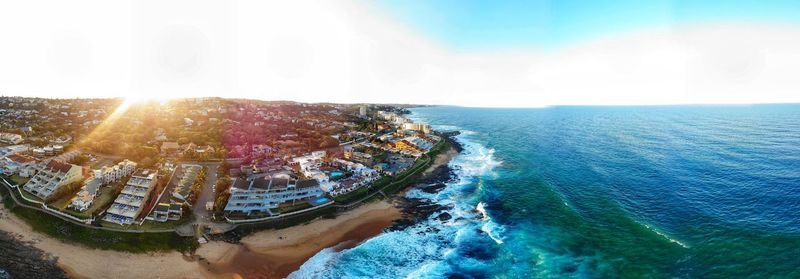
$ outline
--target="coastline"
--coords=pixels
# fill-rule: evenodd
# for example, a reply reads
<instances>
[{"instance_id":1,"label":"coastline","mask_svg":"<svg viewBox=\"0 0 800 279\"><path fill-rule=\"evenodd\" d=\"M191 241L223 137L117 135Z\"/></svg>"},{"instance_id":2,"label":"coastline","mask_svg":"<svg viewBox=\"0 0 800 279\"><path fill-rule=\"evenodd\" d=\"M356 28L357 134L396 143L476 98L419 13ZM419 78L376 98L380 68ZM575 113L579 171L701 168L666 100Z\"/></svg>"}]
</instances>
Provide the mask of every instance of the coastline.
<instances>
[{"instance_id":1,"label":"coastline","mask_svg":"<svg viewBox=\"0 0 800 279\"><path fill-rule=\"evenodd\" d=\"M57 264L72 278L103 278L107 277L126 278L240 278L255 275L266 278L283 278L298 268L311 257L323 249L331 247L338 250L350 248L402 223L414 222L417 212L410 209L415 205L406 203L400 197L393 202L382 200L363 205L338 215L333 219L317 219L306 224L281 229L256 232L241 239L240 244L212 241L201 246L191 257L175 251L139 254L106 250L97 250L74 244L69 244L35 231L26 223L5 209L1 207L0 230L14 234L18 241L29 242L34 247L57 259ZM450 136L444 136L451 146L439 154L422 174L423 180L430 180L449 172L447 165L462 149Z\"/></svg>"},{"instance_id":2,"label":"coastline","mask_svg":"<svg viewBox=\"0 0 800 279\"><path fill-rule=\"evenodd\" d=\"M218 256L214 258L206 258L209 262L207 266L210 271L228 276L248 278L255 275L266 278L283 278L295 270L307 260L323 249L330 247L341 249L349 248L380 233L402 216L395 205L385 201L379 201L364 205L340 215L333 219L316 220L307 224L282 229L257 232L242 239L235 249L227 251L221 254L217 252L207 253ZM198 254L206 254L208 249L217 251L216 244L211 246L205 245L198 250Z\"/></svg>"}]
</instances>

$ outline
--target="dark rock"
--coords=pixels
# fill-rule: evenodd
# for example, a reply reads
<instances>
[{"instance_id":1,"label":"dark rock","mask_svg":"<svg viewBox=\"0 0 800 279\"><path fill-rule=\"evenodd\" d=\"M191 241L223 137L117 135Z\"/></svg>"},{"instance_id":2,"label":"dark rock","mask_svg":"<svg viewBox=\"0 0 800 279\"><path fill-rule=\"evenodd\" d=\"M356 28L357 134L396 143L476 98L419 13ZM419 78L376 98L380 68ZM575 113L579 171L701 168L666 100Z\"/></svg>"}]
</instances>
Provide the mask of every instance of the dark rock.
<instances>
[{"instance_id":1,"label":"dark rock","mask_svg":"<svg viewBox=\"0 0 800 279\"><path fill-rule=\"evenodd\" d=\"M429 194L436 193L440 191L446 187L447 186L443 183L438 183L434 184L425 186L420 186L419 189L424 192Z\"/></svg>"},{"instance_id":2,"label":"dark rock","mask_svg":"<svg viewBox=\"0 0 800 279\"><path fill-rule=\"evenodd\" d=\"M34 247L29 243L22 242L18 240L12 235L4 231L0 231L0 260L0 267L8 274L10 278L67 278L66 273L57 266L58 259ZM2 272L0 278L3 278Z\"/></svg>"},{"instance_id":3,"label":"dark rock","mask_svg":"<svg viewBox=\"0 0 800 279\"><path fill-rule=\"evenodd\" d=\"M443 222L446 221L450 220L452 217L449 213L445 212L443 213L441 213L438 217L439 220Z\"/></svg>"}]
</instances>

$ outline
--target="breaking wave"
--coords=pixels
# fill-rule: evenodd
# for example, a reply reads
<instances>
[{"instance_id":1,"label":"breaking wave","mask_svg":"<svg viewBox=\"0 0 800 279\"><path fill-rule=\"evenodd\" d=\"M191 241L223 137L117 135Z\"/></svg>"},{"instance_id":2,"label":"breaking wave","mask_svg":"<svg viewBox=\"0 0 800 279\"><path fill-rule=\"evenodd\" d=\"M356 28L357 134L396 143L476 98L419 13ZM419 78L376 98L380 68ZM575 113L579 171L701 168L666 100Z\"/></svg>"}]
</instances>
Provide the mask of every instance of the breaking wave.
<instances>
[{"instance_id":1,"label":"breaking wave","mask_svg":"<svg viewBox=\"0 0 800 279\"><path fill-rule=\"evenodd\" d=\"M494 169L502 163L494 158L494 151L469 139L475 133L462 133L455 138L465 149L451 161L449 165L456 175L441 191L434 193L427 193L418 189L408 191L406 198L425 200L442 206L443 211L433 214L426 220L401 230L386 232L366 241L355 247L337 252L330 248L321 251L311 258L288 278L330 278L353 277L386 278L439 278L478 272L489 269L493 255L491 246L503 244L503 226L494 222L485 202L481 201L485 190L483 181L495 177ZM450 218L438 218L447 213Z\"/></svg>"}]
</instances>

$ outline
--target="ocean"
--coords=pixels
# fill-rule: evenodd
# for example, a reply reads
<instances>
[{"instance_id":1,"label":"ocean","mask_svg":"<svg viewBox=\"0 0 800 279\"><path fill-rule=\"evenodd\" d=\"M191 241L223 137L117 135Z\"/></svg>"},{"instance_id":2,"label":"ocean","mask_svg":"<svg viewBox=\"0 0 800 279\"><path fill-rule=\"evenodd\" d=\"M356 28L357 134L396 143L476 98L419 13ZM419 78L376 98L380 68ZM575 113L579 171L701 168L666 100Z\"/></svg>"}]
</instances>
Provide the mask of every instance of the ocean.
<instances>
[{"instance_id":1,"label":"ocean","mask_svg":"<svg viewBox=\"0 0 800 279\"><path fill-rule=\"evenodd\" d=\"M325 248L289 277L300 278L634 278L800 278L800 105L756 105L744 106L555 107L536 109L492 109L445 107L413 108L411 118L428 123L440 131L462 131L457 138L465 150L449 164L456 176L437 194L412 189L406 196L443 205L452 218L443 221L434 213L429 219L400 230L388 231L355 247L340 251Z\"/></svg>"}]
</instances>

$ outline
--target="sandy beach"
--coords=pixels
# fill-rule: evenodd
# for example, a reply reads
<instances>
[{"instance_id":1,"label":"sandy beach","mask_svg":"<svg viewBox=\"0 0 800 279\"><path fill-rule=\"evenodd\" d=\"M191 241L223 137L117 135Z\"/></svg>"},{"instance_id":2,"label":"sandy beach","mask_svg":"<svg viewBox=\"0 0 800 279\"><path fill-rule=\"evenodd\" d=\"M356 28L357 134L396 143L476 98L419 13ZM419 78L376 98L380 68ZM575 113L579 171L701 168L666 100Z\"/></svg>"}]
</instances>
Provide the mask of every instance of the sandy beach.
<instances>
[{"instance_id":1,"label":"sandy beach","mask_svg":"<svg viewBox=\"0 0 800 279\"><path fill-rule=\"evenodd\" d=\"M245 278L282 278L298 268L303 263L319 251L327 247L348 248L382 232L383 229L391 225L393 221L401 217L400 211L390 203L383 201L379 201L365 205L343 214L334 219L327 219L317 220L308 224L277 230L262 231L246 237L241 240L242 245L223 254L213 251L204 251L209 246L205 246L198 250L198 254L216 255L216 258L205 258L210 261L209 268L215 273L240 275Z\"/></svg>"},{"instance_id":2,"label":"sandy beach","mask_svg":"<svg viewBox=\"0 0 800 279\"><path fill-rule=\"evenodd\" d=\"M457 154L458 156L458 152L455 148L451 147L446 151L441 153L435 158L433 162L423 173L424 177L430 174L439 167L447 165Z\"/></svg>"},{"instance_id":3,"label":"sandy beach","mask_svg":"<svg viewBox=\"0 0 800 279\"><path fill-rule=\"evenodd\" d=\"M34 231L24 222L3 208L0 229L14 234L22 241L32 241L37 248L58 257L58 264L73 278L239 278L242 274L246 278L281 278L297 268L306 260L320 250L344 242L355 244L378 234L394 220L400 217L400 212L391 203L380 201L365 205L331 219L318 220L307 224L279 230L262 231L243 238L241 246L222 242L212 242L205 244L196 251L195 258L187 257L177 252L138 254L92 249L77 245L65 243Z\"/></svg>"}]
</instances>

